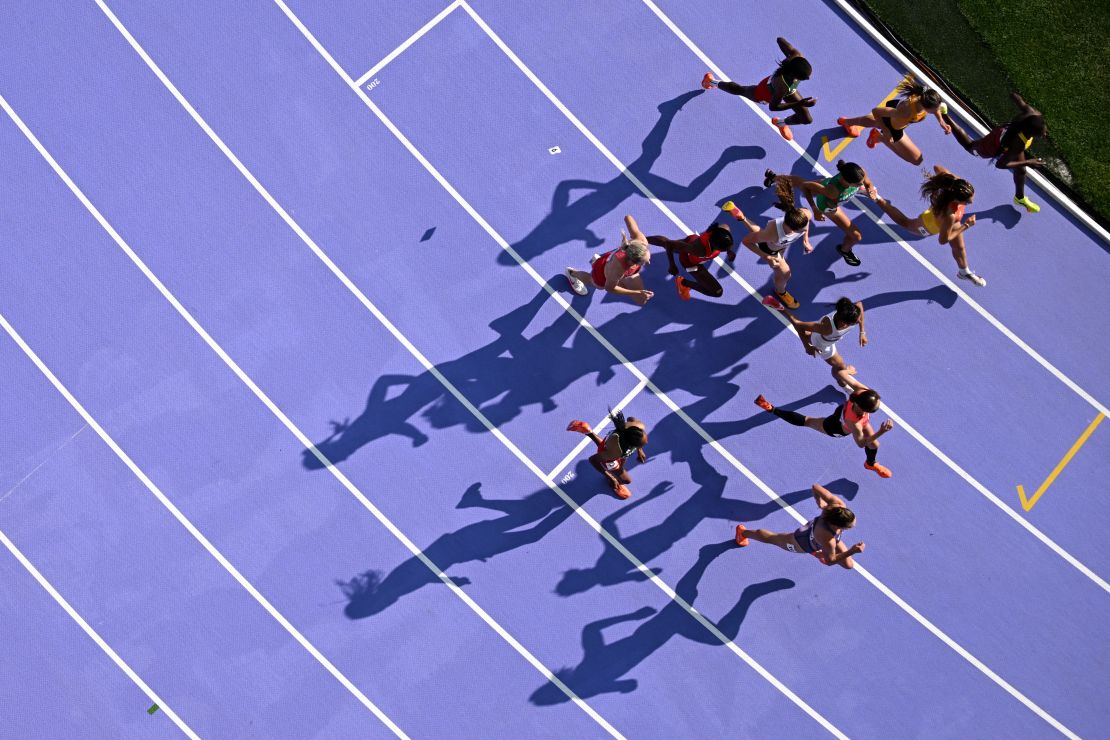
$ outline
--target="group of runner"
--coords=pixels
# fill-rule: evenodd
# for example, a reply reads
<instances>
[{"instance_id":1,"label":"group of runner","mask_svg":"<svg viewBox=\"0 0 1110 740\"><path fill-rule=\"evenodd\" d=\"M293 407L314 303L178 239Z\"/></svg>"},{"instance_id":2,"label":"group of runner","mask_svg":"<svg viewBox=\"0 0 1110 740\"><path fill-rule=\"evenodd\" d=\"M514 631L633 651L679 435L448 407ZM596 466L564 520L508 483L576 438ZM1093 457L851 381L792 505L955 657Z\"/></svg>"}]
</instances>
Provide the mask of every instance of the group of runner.
<instances>
[{"instance_id":1,"label":"group of runner","mask_svg":"<svg viewBox=\"0 0 1110 740\"><path fill-rule=\"evenodd\" d=\"M862 263L853 249L863 237L841 205L861 191L901 228L949 245L959 270L956 277L982 288L987 282L969 267L964 233L975 224L975 216L964 213L975 197L973 185L937 164L919 189L928 206L912 219L880 195L864 169L858 164L840 160L832 176L817 180L765 171L763 185L774 190L775 204L783 213L760 227L730 201L721 206L746 230L738 242L771 267L774 294L765 297L762 303L783 313L797 333L807 353L826 361L837 384L850 395L829 417L810 417L774 406L761 394L754 401L761 409L793 425L808 428L833 437L850 436L866 455L865 468L886 479L893 473L877 461L879 438L894 428L889 418L875 431L869 417L881 408L880 394L855 379L856 369L837 352L837 342L858 325L860 347L867 345L863 304L845 297L838 300L833 311L815 321L801 321L793 313L801 304L786 288L792 272L785 256L790 243L801 240L805 253L813 251L809 236L810 221L831 220L845 235L836 251L852 267ZM1013 120L974 140L952 120L940 95L909 74L899 83L896 96L864 115L836 120L853 139L868 129L867 148L882 144L908 163L921 166L925 158L905 129L931 116L971 154L994 161L996 168L1011 170L1015 185L1014 204L1033 214L1041 209L1025 195L1026 168L1044 163L1025 154L1035 140L1048 134L1043 116L1016 93L1011 96L1020 113ZM705 232L678 239L642 233L632 216L626 216L620 248L593 257L589 272L568 267L566 276L574 293L587 296L589 286L626 297L642 307L655 295L644 287L641 271L651 260L650 245L664 249L680 300L691 300L691 290L712 298L723 296L723 288L708 266L721 255L734 262L738 244L728 223L715 222ZM701 84L766 105L774 115L770 120L784 139L793 140L792 126L812 123L816 97L804 97L797 88L812 75L812 64L784 38L776 39L784 58L774 72L753 86L718 79L706 72ZM825 564L853 568L852 556L863 551L864 544L842 545L842 532L855 525L855 514L828 490L816 483L812 489L821 514L794 533L780 533L736 527L736 544L746 546L752 538L790 551L813 554ZM584 421L572 421L567 430L588 435L597 448L590 461L620 499L631 495L625 462L634 455L644 463L648 434L643 421L611 411L612 431L602 439ZM808 208L797 205L795 191L804 195Z\"/></svg>"}]
</instances>

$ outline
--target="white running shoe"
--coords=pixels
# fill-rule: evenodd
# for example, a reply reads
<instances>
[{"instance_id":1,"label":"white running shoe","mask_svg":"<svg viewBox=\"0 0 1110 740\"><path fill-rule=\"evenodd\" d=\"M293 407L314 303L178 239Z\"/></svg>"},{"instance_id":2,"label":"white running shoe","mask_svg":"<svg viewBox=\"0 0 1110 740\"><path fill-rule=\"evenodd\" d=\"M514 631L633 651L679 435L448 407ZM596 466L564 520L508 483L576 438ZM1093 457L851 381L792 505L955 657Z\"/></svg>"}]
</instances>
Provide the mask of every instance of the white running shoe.
<instances>
[{"instance_id":1,"label":"white running shoe","mask_svg":"<svg viewBox=\"0 0 1110 740\"><path fill-rule=\"evenodd\" d=\"M579 279L574 276L573 269L568 267L565 273L572 291L578 295L582 296L586 296L588 292L587 286Z\"/></svg>"},{"instance_id":2,"label":"white running shoe","mask_svg":"<svg viewBox=\"0 0 1110 740\"><path fill-rule=\"evenodd\" d=\"M956 274L959 279L968 281L977 287L986 287L987 281L975 273L970 271L965 273L961 271Z\"/></svg>"}]
</instances>

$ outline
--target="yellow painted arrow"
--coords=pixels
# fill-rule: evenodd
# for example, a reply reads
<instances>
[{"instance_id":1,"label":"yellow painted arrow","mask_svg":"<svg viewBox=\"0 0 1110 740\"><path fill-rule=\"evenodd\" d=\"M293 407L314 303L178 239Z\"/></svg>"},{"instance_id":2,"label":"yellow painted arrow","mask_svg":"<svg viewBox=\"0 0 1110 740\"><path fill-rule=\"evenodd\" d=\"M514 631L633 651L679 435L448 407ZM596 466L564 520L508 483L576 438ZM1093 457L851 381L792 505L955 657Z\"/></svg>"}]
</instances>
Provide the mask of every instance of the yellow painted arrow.
<instances>
[{"instance_id":1,"label":"yellow painted arrow","mask_svg":"<svg viewBox=\"0 0 1110 740\"><path fill-rule=\"evenodd\" d=\"M834 149L830 151L829 146L829 141L827 136L822 136L823 152L826 161L830 162L834 161L839 153L855 139L851 137L847 137ZM897 86L887 95L883 99L879 105L885 105L887 101L894 99L899 91Z\"/></svg>"},{"instance_id":2,"label":"yellow painted arrow","mask_svg":"<svg viewBox=\"0 0 1110 740\"><path fill-rule=\"evenodd\" d=\"M1023 508L1026 512L1030 511L1037 502L1079 450L1086 442L1105 417L1101 412L1087 428L1030 499L1026 497L1023 487L1018 484L1017 489Z\"/></svg>"},{"instance_id":3,"label":"yellow painted arrow","mask_svg":"<svg viewBox=\"0 0 1110 740\"><path fill-rule=\"evenodd\" d=\"M829 149L829 141L826 136L822 136L823 150L826 161L832 162L843 149L855 139L847 137L831 151Z\"/></svg>"}]
</instances>

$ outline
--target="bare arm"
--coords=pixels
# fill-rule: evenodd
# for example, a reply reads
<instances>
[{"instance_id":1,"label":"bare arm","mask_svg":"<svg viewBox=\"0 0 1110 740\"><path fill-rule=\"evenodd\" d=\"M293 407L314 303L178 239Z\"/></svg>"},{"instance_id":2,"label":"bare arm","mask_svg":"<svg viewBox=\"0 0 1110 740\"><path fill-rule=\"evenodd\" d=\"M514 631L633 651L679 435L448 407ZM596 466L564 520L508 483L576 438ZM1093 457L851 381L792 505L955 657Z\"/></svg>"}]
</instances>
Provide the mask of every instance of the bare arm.
<instances>
[{"instance_id":1,"label":"bare arm","mask_svg":"<svg viewBox=\"0 0 1110 740\"><path fill-rule=\"evenodd\" d=\"M946 135L951 134L952 128L944 119L940 108L939 108L932 114Z\"/></svg>"},{"instance_id":2,"label":"bare arm","mask_svg":"<svg viewBox=\"0 0 1110 740\"><path fill-rule=\"evenodd\" d=\"M845 502L833 494L821 485L815 483L812 487L813 496L820 509L824 509L836 506L845 506Z\"/></svg>"},{"instance_id":3,"label":"bare arm","mask_svg":"<svg viewBox=\"0 0 1110 740\"><path fill-rule=\"evenodd\" d=\"M626 215L624 219L627 228L632 239L638 239L646 242L646 237L639 228L634 218L630 215Z\"/></svg>"},{"instance_id":4,"label":"bare arm","mask_svg":"<svg viewBox=\"0 0 1110 740\"><path fill-rule=\"evenodd\" d=\"M623 269L618 260L611 258L605 266L604 271L606 282L604 289L608 292L618 295L633 297L638 296L649 291L633 290L624 287L619 284L623 276Z\"/></svg>"},{"instance_id":5,"label":"bare arm","mask_svg":"<svg viewBox=\"0 0 1110 740\"><path fill-rule=\"evenodd\" d=\"M1019 93L1011 91L1010 98L1024 114L1041 115L1040 112L1027 103Z\"/></svg>"},{"instance_id":6,"label":"bare arm","mask_svg":"<svg viewBox=\"0 0 1110 740\"><path fill-rule=\"evenodd\" d=\"M769 223L759 230L750 232L741 239L742 244L754 251L758 251L757 243L770 241L771 237L771 232L773 225Z\"/></svg>"},{"instance_id":7,"label":"bare arm","mask_svg":"<svg viewBox=\"0 0 1110 740\"><path fill-rule=\"evenodd\" d=\"M802 56L801 52L794 47L783 37L777 37L776 42L783 54L788 58L798 56Z\"/></svg>"},{"instance_id":8,"label":"bare arm","mask_svg":"<svg viewBox=\"0 0 1110 740\"><path fill-rule=\"evenodd\" d=\"M862 302L857 301L855 304L859 310L859 317L858 321L859 327L859 343L861 347L865 347L868 341L865 330L864 315L864 308Z\"/></svg>"},{"instance_id":9,"label":"bare arm","mask_svg":"<svg viewBox=\"0 0 1110 740\"><path fill-rule=\"evenodd\" d=\"M882 424L879 429L870 434L866 433L861 424L853 425L853 435L859 447L866 447L871 445L882 436L893 429L894 425L893 420L887 419Z\"/></svg>"},{"instance_id":10,"label":"bare arm","mask_svg":"<svg viewBox=\"0 0 1110 740\"><path fill-rule=\"evenodd\" d=\"M851 569L855 566L851 556L862 553L865 547L864 543L857 543L849 548L841 549L837 546L835 539L831 539L823 548L824 561L827 566L838 565L846 569Z\"/></svg>"},{"instance_id":11,"label":"bare arm","mask_svg":"<svg viewBox=\"0 0 1110 740\"><path fill-rule=\"evenodd\" d=\"M658 235L646 237L646 242L651 245L664 248L669 251L692 252L691 248L692 244L683 240L677 240Z\"/></svg>"}]
</instances>

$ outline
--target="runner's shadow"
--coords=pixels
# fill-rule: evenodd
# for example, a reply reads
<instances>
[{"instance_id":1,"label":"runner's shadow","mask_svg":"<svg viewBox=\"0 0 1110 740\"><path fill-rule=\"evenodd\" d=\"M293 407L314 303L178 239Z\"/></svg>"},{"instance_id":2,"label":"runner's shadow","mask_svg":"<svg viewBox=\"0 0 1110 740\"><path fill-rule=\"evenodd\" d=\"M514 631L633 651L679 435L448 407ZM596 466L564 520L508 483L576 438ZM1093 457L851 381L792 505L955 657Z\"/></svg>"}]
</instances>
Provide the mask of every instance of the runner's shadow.
<instances>
[{"instance_id":1,"label":"runner's shadow","mask_svg":"<svg viewBox=\"0 0 1110 740\"><path fill-rule=\"evenodd\" d=\"M369 443L392 434L410 438L415 448L426 443L429 438L411 419L421 414L434 429L459 425L479 434L489 430L443 386L436 373L448 378L483 415L497 426L517 417L526 406L538 406L547 413L556 409L554 395L586 374L601 372L616 361L596 342L567 347L579 325L572 315L561 311L554 322L527 339L523 336L550 296L542 287L529 302L488 324L498 338L461 357L437 364L435 373L427 371L418 375L385 374L375 379L363 411L353 420L331 421L332 433L314 447L331 464L341 462ZM303 466L314 471L326 465L314 450L305 450L302 457Z\"/></svg>"},{"instance_id":2,"label":"runner's shadow","mask_svg":"<svg viewBox=\"0 0 1110 740\"><path fill-rule=\"evenodd\" d=\"M573 511L556 493L546 486L521 499L489 499L482 495L482 483L473 483L464 493L456 508L480 508L500 513L498 517L481 520L440 536L423 550L423 554L444 573L468 563L481 562L518 548L536 543L573 515ZM426 586L443 583L421 559L413 555L384 576L381 571L371 570L347 580L337 581L348 602L344 611L348 619L361 619L380 613L408 595ZM561 487L580 506L593 496L597 488L588 481L572 481ZM470 578L463 576L450 576L455 585L464 586L470 583ZM575 471L582 476L593 469L583 460Z\"/></svg>"},{"instance_id":3,"label":"runner's shadow","mask_svg":"<svg viewBox=\"0 0 1110 740\"><path fill-rule=\"evenodd\" d=\"M622 535L618 520L674 489L670 482L659 483L645 496L638 497L603 520L601 524L643 563L648 564L686 537L704 520L713 519L731 522L755 522L779 510L779 505L770 500L760 503L724 498L723 493L728 480L702 459L700 465L691 465L694 483L698 485L696 492L665 515L659 523L637 532ZM571 596L596 587L604 587L646 580L647 576L639 570L620 552L603 539L603 552L591 568L566 570L555 589L560 596ZM809 488L783 495L782 500L793 505L812 497ZM658 568L651 568L657 576L663 571Z\"/></svg>"},{"instance_id":4,"label":"runner's shadow","mask_svg":"<svg viewBox=\"0 0 1110 740\"><path fill-rule=\"evenodd\" d=\"M638 682L628 674L673 638L682 637L701 644L721 645L720 641L701 625L673 599L660 611L646 606L634 612L598 620L585 626L582 632L583 657L577 667L556 670L557 677L583 700L606 693L630 693L636 690ZM735 640L742 624L756 599L794 587L794 581L780 578L750 585L743 590L737 602L715 625L729 640ZM694 565L678 582L676 592L687 604L694 605L698 596L699 583L713 560L722 554L737 547L731 539L724 542L703 546ZM568 702L568 696L552 683L546 683L531 694L531 702L542 707ZM606 643L603 630L626 622L641 622L629 636Z\"/></svg>"},{"instance_id":5,"label":"runner's shadow","mask_svg":"<svg viewBox=\"0 0 1110 740\"><path fill-rule=\"evenodd\" d=\"M710 436L720 442L729 438L747 433L763 425L778 421L777 417L756 407L755 413L749 417L725 422L709 422L702 425ZM780 408L793 411L798 411L809 406L820 403L827 403L838 404L844 403L846 395L831 384L807 396L788 403L779 405ZM804 354L800 347L799 353Z\"/></svg>"},{"instance_id":6,"label":"runner's shadow","mask_svg":"<svg viewBox=\"0 0 1110 740\"><path fill-rule=\"evenodd\" d=\"M870 310L911 301L924 301L928 304L937 304L946 309L952 308L956 303L958 296L953 290L942 284L927 289L885 292L861 299L866 310Z\"/></svg>"},{"instance_id":7,"label":"runner's shadow","mask_svg":"<svg viewBox=\"0 0 1110 740\"><path fill-rule=\"evenodd\" d=\"M1019 222L1021 217L1020 214L1012 205L1007 204L1005 205L998 205L986 210L974 212L977 221L982 221L986 220L993 221L999 224L1006 230L1012 230Z\"/></svg>"},{"instance_id":8,"label":"runner's shadow","mask_svg":"<svg viewBox=\"0 0 1110 740\"><path fill-rule=\"evenodd\" d=\"M593 223L616 209L628 198L644 196L622 171L606 182L581 179L566 180L557 185L552 200L550 213L526 236L511 246L524 259L529 261L537 256L568 242L580 241L589 249L599 249L607 240L590 229ZM627 172L634 176L659 199L671 202L690 202L699 197L730 163L746 159L757 159L765 156L765 150L757 146L729 146L706 170L684 185L654 174L650 171L662 153L663 145L675 118L685 104L706 91L698 90L684 93L659 105L660 116L644 140L639 157L627 166ZM515 267L518 263L506 250L497 255L497 263ZM572 195L579 191L584 193L572 201Z\"/></svg>"}]
</instances>

